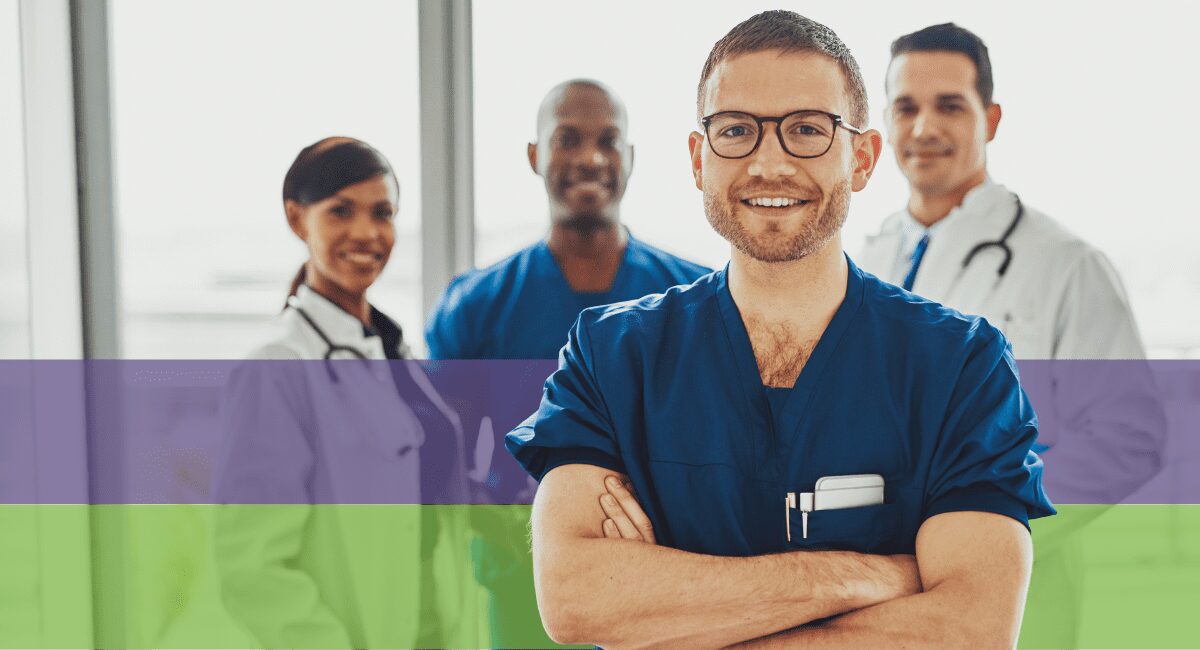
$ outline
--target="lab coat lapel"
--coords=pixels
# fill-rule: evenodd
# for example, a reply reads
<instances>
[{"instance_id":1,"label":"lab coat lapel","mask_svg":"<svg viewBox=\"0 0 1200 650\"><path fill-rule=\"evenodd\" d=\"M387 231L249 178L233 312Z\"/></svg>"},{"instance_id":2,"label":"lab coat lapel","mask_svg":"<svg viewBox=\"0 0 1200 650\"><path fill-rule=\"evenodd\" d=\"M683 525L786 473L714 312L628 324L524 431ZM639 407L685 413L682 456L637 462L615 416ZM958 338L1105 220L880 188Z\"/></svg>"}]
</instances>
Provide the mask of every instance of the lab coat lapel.
<instances>
[{"instance_id":1,"label":"lab coat lapel","mask_svg":"<svg viewBox=\"0 0 1200 650\"><path fill-rule=\"evenodd\" d=\"M333 344L355 348L367 358L380 359L385 358L381 340L377 337L366 337L360 321L306 285L301 285L293 299L288 302L303 309ZM323 356L328 349L322 341L318 357ZM334 358L342 358L349 355L344 353Z\"/></svg>"},{"instance_id":2,"label":"lab coat lapel","mask_svg":"<svg viewBox=\"0 0 1200 650\"><path fill-rule=\"evenodd\" d=\"M967 195L962 205L958 207L941 229L932 236L913 288L914 293L941 303L950 303L959 285L976 285L964 277L963 261L977 243L998 239L1003 232L1005 224L996 222L993 217L997 212L997 207L1009 193L1003 186L989 182ZM980 270L973 264L964 273L972 276ZM956 301L955 308L966 309L966 305Z\"/></svg>"},{"instance_id":3,"label":"lab coat lapel","mask_svg":"<svg viewBox=\"0 0 1200 650\"><path fill-rule=\"evenodd\" d=\"M864 270L888 282L899 283L903 279L890 277L897 264L901 246L902 232L898 226L897 215L893 215L886 220L883 228L878 234L869 236L856 262Z\"/></svg>"}]
</instances>

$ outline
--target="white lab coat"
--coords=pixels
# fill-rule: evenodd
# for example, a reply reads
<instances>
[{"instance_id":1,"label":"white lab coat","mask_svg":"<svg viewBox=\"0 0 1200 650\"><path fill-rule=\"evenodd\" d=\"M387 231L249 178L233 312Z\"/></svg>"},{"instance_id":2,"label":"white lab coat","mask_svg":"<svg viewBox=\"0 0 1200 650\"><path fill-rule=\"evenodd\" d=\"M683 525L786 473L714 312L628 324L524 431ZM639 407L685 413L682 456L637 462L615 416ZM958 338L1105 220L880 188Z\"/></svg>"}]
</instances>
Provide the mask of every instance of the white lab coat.
<instances>
[{"instance_id":1,"label":"white lab coat","mask_svg":"<svg viewBox=\"0 0 1200 650\"><path fill-rule=\"evenodd\" d=\"M379 337L365 336L361 322L303 285L291 304L301 306L334 343L352 347L376 362L334 361L337 382L320 361L291 364L287 361L321 360L328 346L295 309L289 307L277 318L268 337L230 377L223 405L227 436L217 473L217 503L297 503L297 495L323 503L362 503L364 492L420 504L421 445L426 437L418 418L398 393ZM298 505L268 508L223 507L218 516L215 545L222 597L228 609L268 648L331 643L325 647L414 647L420 609L422 520L419 509L410 506L360 507L312 507L301 500ZM442 632L447 634L457 622L445 618L465 614L469 565L465 522L439 521L440 532L435 565ZM461 428L456 414L446 406L417 364L406 364L417 385L452 424L461 450ZM334 354L335 360L353 356Z\"/></svg>"},{"instance_id":2,"label":"white lab coat","mask_svg":"<svg viewBox=\"0 0 1200 650\"><path fill-rule=\"evenodd\" d=\"M1023 219L1007 241L1014 255L1005 276L996 274L1004 255L996 246L979 252L964 271L961 263L978 243L998 240L1015 216L1016 204L1013 194L1003 186L989 181L971 191L960 206L954 209L931 237L912 289L915 293L968 314L981 315L1006 334L1018 359L1144 359L1145 353L1124 288L1105 255L1026 202ZM912 250L903 246L905 222L911 219L906 210L888 216L877 235L871 236L856 261L860 267L886 281L900 285Z\"/></svg>"},{"instance_id":3,"label":"white lab coat","mask_svg":"<svg viewBox=\"0 0 1200 650\"><path fill-rule=\"evenodd\" d=\"M1008 239L1013 258L1003 278L996 274L1004 254L993 246L977 254L965 271L961 263L979 242L997 241L1010 224L1017 208L1013 193L990 180L972 190L933 232L911 291L967 314L981 315L1006 334L1016 359L1144 359L1145 353L1126 294L1114 269L1103 254L1026 202L1023 219ZM1137 382L1128 377L1130 365L1094 364L1055 364L1044 394L1052 394L1054 403L1034 403L1039 419L1039 442L1053 447L1043 455L1046 465L1045 482L1048 494L1088 495L1086 503L1116 503L1158 471L1166 421L1148 369ZM861 268L889 282L901 284L912 251L902 244L912 219L905 210L889 216L856 259ZM1072 385L1072 391L1057 391L1057 385Z\"/></svg>"},{"instance_id":4,"label":"white lab coat","mask_svg":"<svg viewBox=\"0 0 1200 650\"><path fill-rule=\"evenodd\" d=\"M307 286L301 284L295 296L287 301L302 308L317 324L331 340L340 345L352 347L369 359L382 360L387 359L380 336L365 336L361 322ZM287 308L276 319L259 343L248 356L252 359L277 360L323 359L328 348L320 336L302 317L295 309ZM333 359L353 359L353 355L346 353L334 354ZM402 356L407 357L407 350L401 350Z\"/></svg>"},{"instance_id":5,"label":"white lab coat","mask_svg":"<svg viewBox=\"0 0 1200 650\"><path fill-rule=\"evenodd\" d=\"M911 291L968 314L980 315L1004 332L1017 359L1143 359L1145 353L1124 288L1106 256L1025 202L1024 217L1007 240L1013 257L1003 278L996 273L1005 256L996 246L984 249L963 269L963 261L976 244L998 240L1012 222L1017 206L1012 192L988 179L934 228ZM1071 503L1115 504L1130 494L1159 471L1167 423L1148 368L1131 364L1052 364L1036 373L1022 373L1026 389L1051 399L1033 403L1039 419L1039 443L1050 447L1040 455L1045 463L1044 486L1052 500L1067 494ZM1074 532L1094 515L1071 511L1039 525L1035 548L1040 549L1024 626L1037 639L1069 647L1078 642L1075 617L1080 583ZM900 285L910 265L912 248L921 233L906 210L890 215L856 260L860 267L886 281ZM1049 384L1030 386L1030 380Z\"/></svg>"}]
</instances>

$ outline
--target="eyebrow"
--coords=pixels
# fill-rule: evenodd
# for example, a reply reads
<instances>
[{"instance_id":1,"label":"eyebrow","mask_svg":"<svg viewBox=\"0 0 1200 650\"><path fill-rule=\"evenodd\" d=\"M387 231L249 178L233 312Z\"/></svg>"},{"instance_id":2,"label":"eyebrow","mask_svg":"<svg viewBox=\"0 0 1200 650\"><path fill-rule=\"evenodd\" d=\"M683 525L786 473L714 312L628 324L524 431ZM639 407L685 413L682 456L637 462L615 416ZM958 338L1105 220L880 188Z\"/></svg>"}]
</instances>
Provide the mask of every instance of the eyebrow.
<instances>
[{"instance_id":1,"label":"eyebrow","mask_svg":"<svg viewBox=\"0 0 1200 650\"><path fill-rule=\"evenodd\" d=\"M939 102L960 101L966 101L966 96L961 93L945 93L936 95L935 99ZM910 103L915 102L914 98L910 95L903 95L895 98L891 104Z\"/></svg>"},{"instance_id":2,"label":"eyebrow","mask_svg":"<svg viewBox=\"0 0 1200 650\"><path fill-rule=\"evenodd\" d=\"M556 126L555 131L564 131L568 130L577 132L592 131L604 133L609 132L614 132L621 133L621 127L615 124L608 124L600 126L595 129L591 128L591 125L582 125L570 123L560 123Z\"/></svg>"}]
</instances>

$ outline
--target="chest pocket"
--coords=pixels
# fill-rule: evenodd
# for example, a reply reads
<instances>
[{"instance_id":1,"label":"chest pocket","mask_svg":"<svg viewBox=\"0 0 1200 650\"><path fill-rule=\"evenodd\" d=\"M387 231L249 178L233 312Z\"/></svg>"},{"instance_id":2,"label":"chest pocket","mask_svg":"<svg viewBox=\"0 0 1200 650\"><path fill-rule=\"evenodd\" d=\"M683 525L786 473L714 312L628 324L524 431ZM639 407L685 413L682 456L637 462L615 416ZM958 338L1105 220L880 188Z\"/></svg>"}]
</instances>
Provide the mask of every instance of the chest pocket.
<instances>
[{"instance_id":1,"label":"chest pocket","mask_svg":"<svg viewBox=\"0 0 1200 650\"><path fill-rule=\"evenodd\" d=\"M1000 328L1012 346L1014 355L1024 357L1048 357L1052 352L1051 347L1039 330L1039 323L1044 320L1030 310L1024 310L1018 308L1005 311L994 324Z\"/></svg>"},{"instance_id":2,"label":"chest pocket","mask_svg":"<svg viewBox=\"0 0 1200 650\"><path fill-rule=\"evenodd\" d=\"M897 546L895 542L901 535L898 505L885 503L875 505L842 509L820 510L808 513L807 538L803 534L802 514L797 510L792 510L790 517L791 543L793 548L812 550L840 550L864 553L890 553Z\"/></svg>"}]
</instances>

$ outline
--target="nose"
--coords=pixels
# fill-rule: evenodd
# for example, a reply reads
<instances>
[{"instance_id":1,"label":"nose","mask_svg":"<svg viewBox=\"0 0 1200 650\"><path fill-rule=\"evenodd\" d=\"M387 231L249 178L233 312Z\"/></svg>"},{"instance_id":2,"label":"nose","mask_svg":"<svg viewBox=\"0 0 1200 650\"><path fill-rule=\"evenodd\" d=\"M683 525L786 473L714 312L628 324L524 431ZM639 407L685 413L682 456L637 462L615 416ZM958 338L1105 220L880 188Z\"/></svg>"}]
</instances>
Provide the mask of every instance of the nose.
<instances>
[{"instance_id":1,"label":"nose","mask_svg":"<svg viewBox=\"0 0 1200 650\"><path fill-rule=\"evenodd\" d=\"M796 158L784 151L778 136L779 124L770 124L775 131L764 131L759 147L752 157L748 172L751 176L758 176L768 180L776 178L795 175L797 171L796 164Z\"/></svg>"},{"instance_id":2,"label":"nose","mask_svg":"<svg viewBox=\"0 0 1200 650\"><path fill-rule=\"evenodd\" d=\"M374 217L367 211L360 211L351 222L350 227L349 236L352 240L359 241L373 241L379 237L381 232L380 225Z\"/></svg>"},{"instance_id":3,"label":"nose","mask_svg":"<svg viewBox=\"0 0 1200 650\"><path fill-rule=\"evenodd\" d=\"M928 111L918 111L912 123L912 135L919 138L929 134L933 126L929 117Z\"/></svg>"},{"instance_id":4,"label":"nose","mask_svg":"<svg viewBox=\"0 0 1200 650\"><path fill-rule=\"evenodd\" d=\"M593 169L607 167L609 164L609 158L603 149L596 143L592 143L582 148L577 159L577 164L581 167Z\"/></svg>"}]
</instances>

